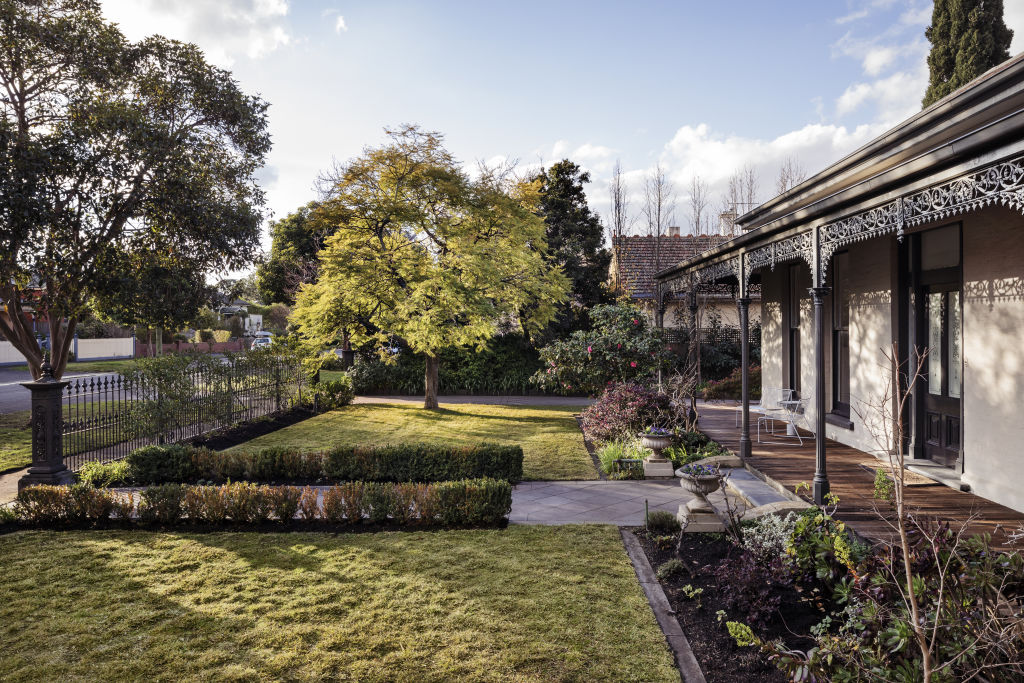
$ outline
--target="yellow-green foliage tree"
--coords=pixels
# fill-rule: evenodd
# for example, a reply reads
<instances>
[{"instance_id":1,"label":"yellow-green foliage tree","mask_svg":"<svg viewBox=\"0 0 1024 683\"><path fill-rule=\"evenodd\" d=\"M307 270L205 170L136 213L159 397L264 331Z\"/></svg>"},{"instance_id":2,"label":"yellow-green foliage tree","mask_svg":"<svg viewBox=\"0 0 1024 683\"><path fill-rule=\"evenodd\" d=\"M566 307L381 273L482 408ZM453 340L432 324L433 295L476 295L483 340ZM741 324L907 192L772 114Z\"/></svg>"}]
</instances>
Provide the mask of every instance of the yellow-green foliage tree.
<instances>
[{"instance_id":1,"label":"yellow-green foliage tree","mask_svg":"<svg viewBox=\"0 0 1024 683\"><path fill-rule=\"evenodd\" d=\"M448 347L466 345L485 346L501 325L518 324L529 334L540 330L553 318L569 287L564 274L546 261L545 223L538 215L538 183L514 181L507 172L482 169L477 179L470 179L444 147L442 135L410 126L388 133L391 143L368 150L342 167L330 179L331 190L310 219L321 223L329 237L321 253L318 280L300 288L293 319L302 334L316 343L329 344L347 336L353 344L375 343L383 350L390 337L400 338L414 351L425 355L425 408L437 408L439 352Z\"/></svg>"}]
</instances>

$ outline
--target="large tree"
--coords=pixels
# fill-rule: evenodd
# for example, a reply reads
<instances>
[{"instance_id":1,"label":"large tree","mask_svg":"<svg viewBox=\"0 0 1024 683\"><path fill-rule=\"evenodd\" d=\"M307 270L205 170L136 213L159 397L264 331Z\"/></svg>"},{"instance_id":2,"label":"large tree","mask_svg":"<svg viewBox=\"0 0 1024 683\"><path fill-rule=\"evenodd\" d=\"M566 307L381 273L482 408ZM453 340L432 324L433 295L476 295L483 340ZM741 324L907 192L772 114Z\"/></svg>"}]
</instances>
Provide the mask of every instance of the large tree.
<instances>
[{"instance_id":1,"label":"large tree","mask_svg":"<svg viewBox=\"0 0 1024 683\"><path fill-rule=\"evenodd\" d=\"M926 30L926 36L933 45L927 59L930 74L928 87L922 102L922 107L927 107L1010 57L1009 48L1014 33L1006 25L1003 18L1003 0L935 0L931 24Z\"/></svg>"},{"instance_id":2,"label":"large tree","mask_svg":"<svg viewBox=\"0 0 1024 683\"><path fill-rule=\"evenodd\" d=\"M270 232L272 240L270 254L257 268L257 285L263 301L270 303L279 302L293 306L296 293L301 285L316 280L318 264L317 256L327 236L323 231L323 225L316 225L309 219L316 203L310 203L285 217L270 224Z\"/></svg>"},{"instance_id":3,"label":"large tree","mask_svg":"<svg viewBox=\"0 0 1024 683\"><path fill-rule=\"evenodd\" d=\"M468 345L484 346L504 323L515 322L527 332L537 332L553 318L569 287L563 274L546 260L545 224L537 214L539 199L537 183L517 183L503 173L482 169L479 178L472 181L443 146L442 135L409 126L389 133L390 144L368 150L335 171L331 190L310 217L330 235L321 253L318 280L299 289L294 319L303 335L319 344L335 343L346 335L355 344L374 343L383 350L394 336L425 357L425 408L436 408L439 354L443 349Z\"/></svg>"},{"instance_id":4,"label":"large tree","mask_svg":"<svg viewBox=\"0 0 1024 683\"><path fill-rule=\"evenodd\" d=\"M96 0L0 0L0 302L0 332L24 355L35 378L44 358L22 306L28 300L49 319L54 375L63 374L76 324L91 298L106 295L102 288L113 279L100 265L128 263L120 254L159 251L171 257L181 253L202 270L239 269L257 254L264 196L253 178L270 147L264 101L242 93L229 72L208 65L197 47L156 36L130 44L114 25L104 20Z\"/></svg>"},{"instance_id":5,"label":"large tree","mask_svg":"<svg viewBox=\"0 0 1024 683\"><path fill-rule=\"evenodd\" d=\"M150 251L119 255L120 262L104 262L98 269L97 289L103 294L95 300L95 308L101 316L122 326L141 326L157 330L158 349L162 342L162 330L166 328L175 329L194 319L202 307L210 301L213 291L207 284L202 267L194 261L169 255L166 250L154 249Z\"/></svg>"},{"instance_id":6,"label":"large tree","mask_svg":"<svg viewBox=\"0 0 1024 683\"><path fill-rule=\"evenodd\" d=\"M590 174L568 159L563 159L537 175L540 189L540 215L545 221L549 261L559 266L568 278L571 286L570 296L548 333L557 337L587 324L586 310L607 300L607 292L603 283L607 282L611 253L603 247L604 231L598 216L589 207L583 185L590 182Z\"/></svg>"}]
</instances>

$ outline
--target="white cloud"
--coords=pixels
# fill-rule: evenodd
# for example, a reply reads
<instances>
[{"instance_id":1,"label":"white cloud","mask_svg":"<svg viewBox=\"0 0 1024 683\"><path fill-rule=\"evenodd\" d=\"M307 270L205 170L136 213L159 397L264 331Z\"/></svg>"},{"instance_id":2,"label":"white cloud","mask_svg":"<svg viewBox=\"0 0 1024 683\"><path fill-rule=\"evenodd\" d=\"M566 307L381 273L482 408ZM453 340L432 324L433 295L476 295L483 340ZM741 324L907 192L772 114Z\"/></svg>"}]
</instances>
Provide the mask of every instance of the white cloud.
<instances>
[{"instance_id":1,"label":"white cloud","mask_svg":"<svg viewBox=\"0 0 1024 683\"><path fill-rule=\"evenodd\" d=\"M921 65L910 71L899 71L887 77L868 82L855 83L847 87L837 100L836 107L837 115L841 117L850 114L868 103L876 106L876 120L892 124L908 117L920 110L920 101L928 83L928 69L922 58Z\"/></svg>"},{"instance_id":2,"label":"white cloud","mask_svg":"<svg viewBox=\"0 0 1024 683\"><path fill-rule=\"evenodd\" d=\"M1004 20L1008 27L1014 31L1014 35L1012 40L1010 50L1012 56L1024 51L1024 0L1005 0L1004 5Z\"/></svg>"},{"instance_id":3,"label":"white cloud","mask_svg":"<svg viewBox=\"0 0 1024 683\"><path fill-rule=\"evenodd\" d=\"M347 32L348 30L345 20L343 16L339 15L336 20L335 25L335 29L336 33Z\"/></svg>"},{"instance_id":4,"label":"white cloud","mask_svg":"<svg viewBox=\"0 0 1024 683\"><path fill-rule=\"evenodd\" d=\"M292 42L285 19L288 12L287 0L192 0L186 3L169 3L164 0L102 0L103 13L107 18L119 24L122 31L133 41L154 34L160 34L170 38L195 43L204 50L208 60L221 66L231 67L239 56L256 59Z\"/></svg>"},{"instance_id":5,"label":"white cloud","mask_svg":"<svg viewBox=\"0 0 1024 683\"><path fill-rule=\"evenodd\" d=\"M841 25L855 21L867 17L870 12L866 9L861 9L840 17L835 20L835 23Z\"/></svg>"}]
</instances>

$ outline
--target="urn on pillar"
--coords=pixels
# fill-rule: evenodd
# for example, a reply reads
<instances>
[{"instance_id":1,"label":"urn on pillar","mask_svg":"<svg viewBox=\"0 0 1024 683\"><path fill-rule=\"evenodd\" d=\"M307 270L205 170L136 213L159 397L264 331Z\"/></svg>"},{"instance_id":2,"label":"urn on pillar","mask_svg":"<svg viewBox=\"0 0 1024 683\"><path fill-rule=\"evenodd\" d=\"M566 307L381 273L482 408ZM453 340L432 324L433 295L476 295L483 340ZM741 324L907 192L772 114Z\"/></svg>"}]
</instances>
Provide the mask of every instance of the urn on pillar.
<instances>
[{"instance_id":1,"label":"urn on pillar","mask_svg":"<svg viewBox=\"0 0 1024 683\"><path fill-rule=\"evenodd\" d=\"M19 490L31 486L41 484L63 485L72 483L74 474L63 463L62 444L63 417L61 403L62 393L68 381L54 379L48 358L44 358L42 375L38 381L22 383L31 393L32 464L26 473L18 481Z\"/></svg>"}]
</instances>

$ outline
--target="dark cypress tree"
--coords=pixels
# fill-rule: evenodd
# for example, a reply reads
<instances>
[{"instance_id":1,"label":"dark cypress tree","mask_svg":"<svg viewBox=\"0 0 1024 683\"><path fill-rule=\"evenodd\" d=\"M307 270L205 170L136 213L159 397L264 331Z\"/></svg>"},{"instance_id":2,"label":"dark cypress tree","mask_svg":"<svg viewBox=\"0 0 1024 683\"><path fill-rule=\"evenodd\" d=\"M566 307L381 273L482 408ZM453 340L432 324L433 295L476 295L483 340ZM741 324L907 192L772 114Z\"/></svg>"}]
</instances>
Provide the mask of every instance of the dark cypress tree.
<instances>
[{"instance_id":1,"label":"dark cypress tree","mask_svg":"<svg viewBox=\"0 0 1024 683\"><path fill-rule=\"evenodd\" d=\"M927 60L931 78L921 105L927 107L1010 57L1009 48L1014 33L1006 25L1003 18L1003 0L935 0L931 25L926 30L926 36L933 45Z\"/></svg>"},{"instance_id":2,"label":"dark cypress tree","mask_svg":"<svg viewBox=\"0 0 1024 683\"><path fill-rule=\"evenodd\" d=\"M603 245L604 232L598 216L589 209L583 185L590 182L590 174L568 159L564 159L537 175L542 190L541 213L547 225L547 237L551 261L561 266L572 287L568 302L548 331L549 335L559 335L588 326L586 311L594 305L605 301L608 295L606 287L611 254Z\"/></svg>"}]
</instances>

